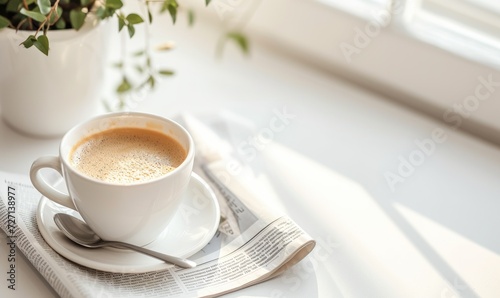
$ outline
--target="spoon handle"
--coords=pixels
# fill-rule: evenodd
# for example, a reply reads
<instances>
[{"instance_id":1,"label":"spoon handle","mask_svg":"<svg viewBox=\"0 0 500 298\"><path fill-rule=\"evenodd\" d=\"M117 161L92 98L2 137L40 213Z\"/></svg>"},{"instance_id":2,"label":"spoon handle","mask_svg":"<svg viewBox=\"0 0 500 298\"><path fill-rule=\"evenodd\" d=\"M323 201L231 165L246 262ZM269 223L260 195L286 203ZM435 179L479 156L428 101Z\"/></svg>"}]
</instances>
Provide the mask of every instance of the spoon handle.
<instances>
[{"instance_id":1,"label":"spoon handle","mask_svg":"<svg viewBox=\"0 0 500 298\"><path fill-rule=\"evenodd\" d=\"M133 250L144 254L178 266L182 268L192 268L196 267L196 263L190 260L184 258L180 258L168 255L141 247L131 244L122 242L114 241L106 241L106 244L112 246L132 249Z\"/></svg>"}]
</instances>

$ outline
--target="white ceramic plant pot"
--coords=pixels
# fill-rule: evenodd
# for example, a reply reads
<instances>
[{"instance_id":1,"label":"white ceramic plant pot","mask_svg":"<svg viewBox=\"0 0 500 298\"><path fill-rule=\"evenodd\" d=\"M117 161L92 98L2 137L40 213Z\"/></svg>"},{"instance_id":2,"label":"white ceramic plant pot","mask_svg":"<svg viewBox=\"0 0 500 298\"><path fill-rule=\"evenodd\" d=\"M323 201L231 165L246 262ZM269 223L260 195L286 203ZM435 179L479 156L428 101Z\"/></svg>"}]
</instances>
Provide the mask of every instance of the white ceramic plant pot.
<instances>
[{"instance_id":1,"label":"white ceramic plant pot","mask_svg":"<svg viewBox=\"0 0 500 298\"><path fill-rule=\"evenodd\" d=\"M60 136L75 124L99 113L102 98L101 93L105 69L108 63L107 51L110 25L106 22L91 21L85 24L79 31L71 30L52 30L48 31L50 46L49 56L46 56L34 47L26 49L20 44L33 32L8 29L0 29L0 112L4 121L14 129L26 134L42 137Z\"/></svg>"}]
</instances>

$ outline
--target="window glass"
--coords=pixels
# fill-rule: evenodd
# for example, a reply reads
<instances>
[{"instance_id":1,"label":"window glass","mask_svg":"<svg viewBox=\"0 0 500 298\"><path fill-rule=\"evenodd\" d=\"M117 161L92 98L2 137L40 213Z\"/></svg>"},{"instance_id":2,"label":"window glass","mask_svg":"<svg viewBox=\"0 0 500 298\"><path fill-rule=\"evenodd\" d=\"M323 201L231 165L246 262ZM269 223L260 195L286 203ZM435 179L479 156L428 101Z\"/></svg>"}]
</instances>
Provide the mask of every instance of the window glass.
<instances>
[{"instance_id":1,"label":"window glass","mask_svg":"<svg viewBox=\"0 0 500 298\"><path fill-rule=\"evenodd\" d=\"M464 50L472 48L488 51L500 49L500 1L482 0L422 0L409 4L413 1L407 1L407 17L406 19L408 28L421 33L425 36L438 42L465 46Z\"/></svg>"},{"instance_id":2,"label":"window glass","mask_svg":"<svg viewBox=\"0 0 500 298\"><path fill-rule=\"evenodd\" d=\"M353 14L364 18L369 17L372 12L377 9L383 9L389 7L391 0L351 0L347 1L343 0L317 0L325 4L333 6L337 8L342 9L349 12Z\"/></svg>"}]
</instances>

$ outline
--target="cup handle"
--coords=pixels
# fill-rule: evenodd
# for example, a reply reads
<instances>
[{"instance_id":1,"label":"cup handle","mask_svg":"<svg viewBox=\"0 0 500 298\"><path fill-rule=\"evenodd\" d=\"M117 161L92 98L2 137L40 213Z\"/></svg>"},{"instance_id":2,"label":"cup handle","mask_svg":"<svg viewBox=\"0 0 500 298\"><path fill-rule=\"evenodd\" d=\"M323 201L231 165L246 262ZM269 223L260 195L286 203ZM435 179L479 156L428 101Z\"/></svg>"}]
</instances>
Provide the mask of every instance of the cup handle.
<instances>
[{"instance_id":1,"label":"cup handle","mask_svg":"<svg viewBox=\"0 0 500 298\"><path fill-rule=\"evenodd\" d=\"M40 193L49 199L55 202L71 209L76 210L76 208L70 196L56 189L51 185L48 184L41 176L39 172L42 168L50 168L56 170L63 177L62 170L60 160L58 156L44 156L46 157L41 157L34 161L31 167L30 172L30 178L33 185Z\"/></svg>"}]
</instances>

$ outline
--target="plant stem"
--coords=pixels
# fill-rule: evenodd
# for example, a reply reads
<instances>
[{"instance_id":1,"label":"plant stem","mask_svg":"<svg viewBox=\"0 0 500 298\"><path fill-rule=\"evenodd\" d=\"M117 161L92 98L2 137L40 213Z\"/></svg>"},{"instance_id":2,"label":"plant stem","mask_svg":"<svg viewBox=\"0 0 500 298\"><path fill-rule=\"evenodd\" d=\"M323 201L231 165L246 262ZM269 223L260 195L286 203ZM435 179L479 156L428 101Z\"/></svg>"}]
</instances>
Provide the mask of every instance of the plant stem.
<instances>
[{"instance_id":1,"label":"plant stem","mask_svg":"<svg viewBox=\"0 0 500 298\"><path fill-rule=\"evenodd\" d=\"M58 5L60 1L61 0L56 0L54 4L51 8L51 9L47 15L45 19L40 25L34 35L36 37L39 32L45 25L50 19L51 16L53 12L57 10ZM47 31L48 30L51 24L50 25L50 21L47 27Z\"/></svg>"},{"instance_id":2,"label":"plant stem","mask_svg":"<svg viewBox=\"0 0 500 298\"><path fill-rule=\"evenodd\" d=\"M29 29L32 30L33 30L33 23L31 18L27 18L27 19L29 23ZM26 0L23 0L22 3L23 3L23 7L27 10L29 9ZM21 24L19 24L17 29L19 29L22 22L19 23Z\"/></svg>"},{"instance_id":3,"label":"plant stem","mask_svg":"<svg viewBox=\"0 0 500 298\"><path fill-rule=\"evenodd\" d=\"M19 23L16 27L16 28L14 29L19 30L23 24L29 20L31 21L31 19L30 18L26 18L21 21ZM32 24L30 21L30 30L32 30Z\"/></svg>"}]
</instances>

